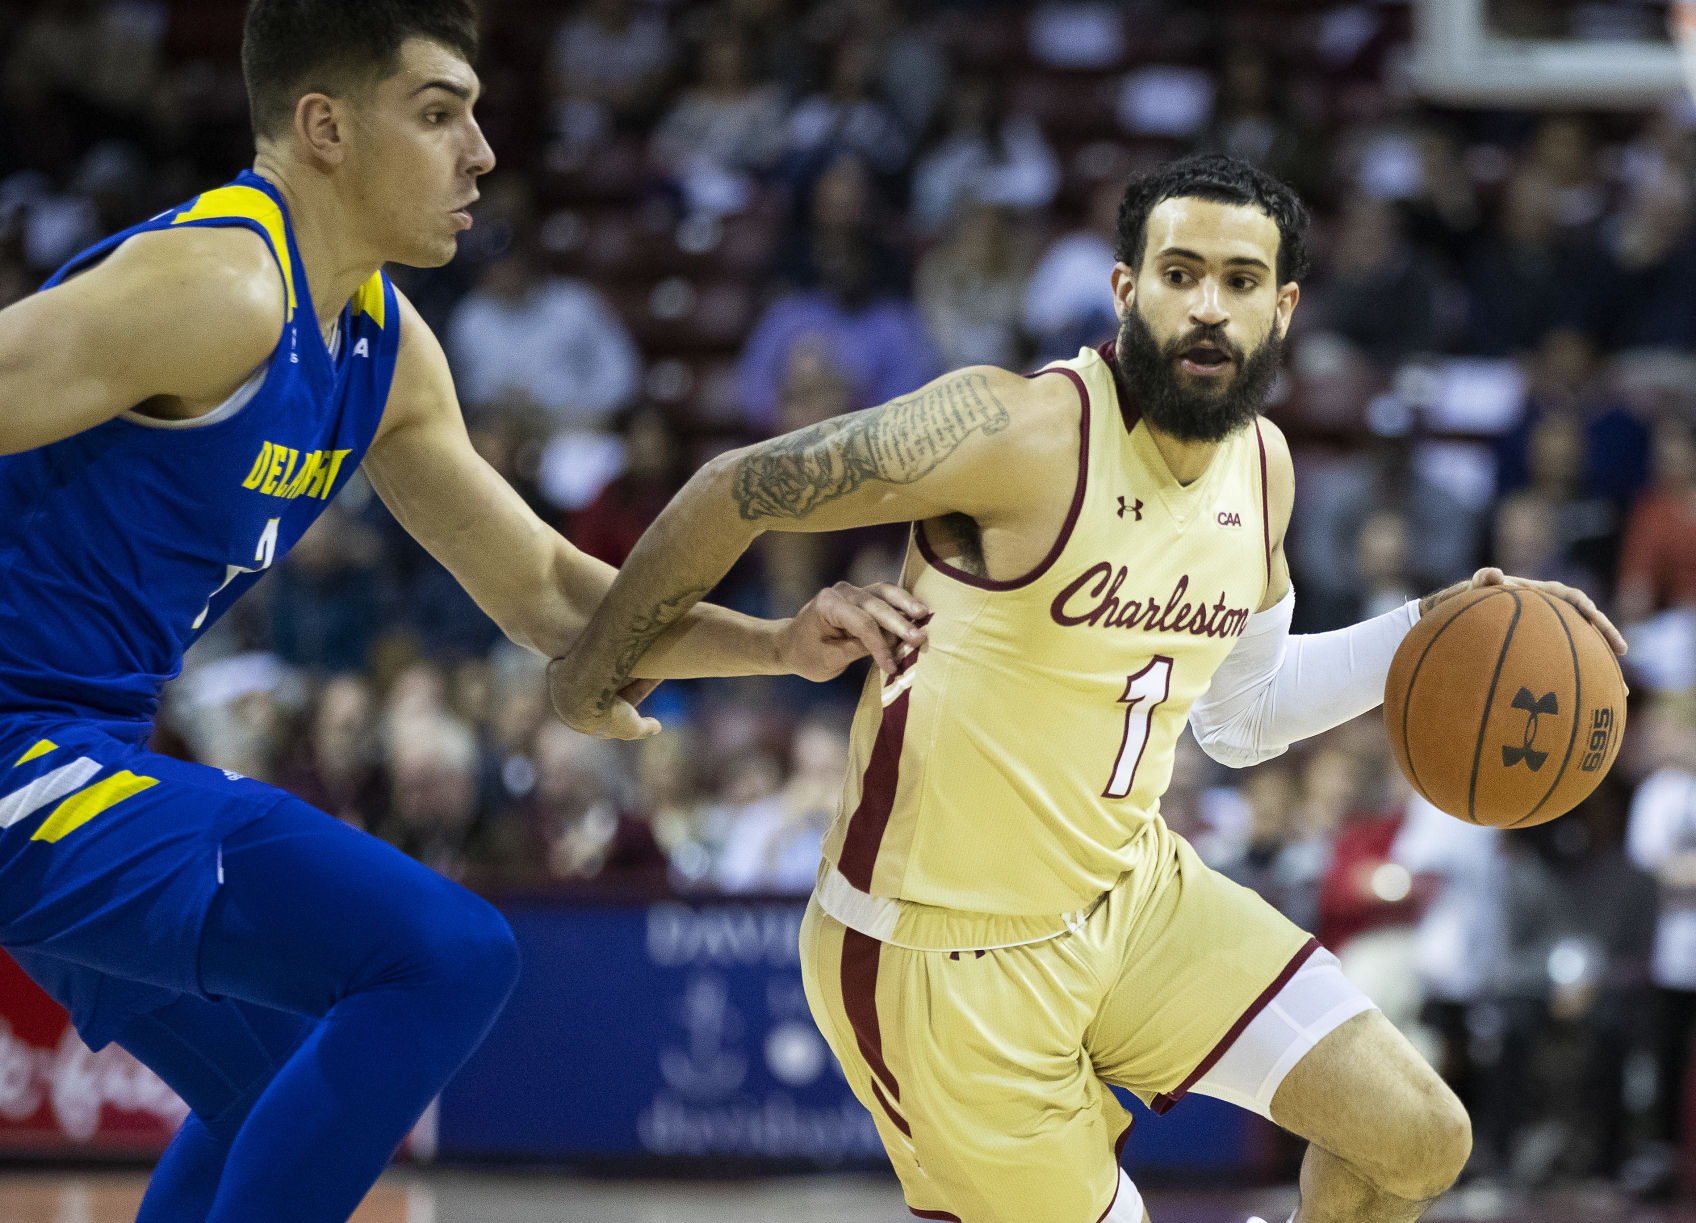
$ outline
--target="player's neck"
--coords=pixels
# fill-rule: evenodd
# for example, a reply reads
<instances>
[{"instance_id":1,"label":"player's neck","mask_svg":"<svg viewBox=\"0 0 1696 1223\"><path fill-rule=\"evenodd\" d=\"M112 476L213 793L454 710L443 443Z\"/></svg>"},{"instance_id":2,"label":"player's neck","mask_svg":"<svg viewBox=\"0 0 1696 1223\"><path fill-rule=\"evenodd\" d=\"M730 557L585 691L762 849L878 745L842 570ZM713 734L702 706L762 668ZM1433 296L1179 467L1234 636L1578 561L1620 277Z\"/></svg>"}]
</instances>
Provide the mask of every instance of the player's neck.
<instances>
[{"instance_id":1,"label":"player's neck","mask_svg":"<svg viewBox=\"0 0 1696 1223\"><path fill-rule=\"evenodd\" d=\"M381 266L382 258L349 236L355 231L345 220L343 205L326 178L285 164L282 159L261 150L256 157L253 170L276 188L286 202L304 272L321 330L327 333L347 301Z\"/></svg>"},{"instance_id":2,"label":"player's neck","mask_svg":"<svg viewBox=\"0 0 1696 1223\"><path fill-rule=\"evenodd\" d=\"M1191 441L1178 438L1160 429L1144 415L1143 422L1149 435L1170 473L1179 485L1188 486L1204 474L1222 443L1217 442Z\"/></svg>"}]
</instances>

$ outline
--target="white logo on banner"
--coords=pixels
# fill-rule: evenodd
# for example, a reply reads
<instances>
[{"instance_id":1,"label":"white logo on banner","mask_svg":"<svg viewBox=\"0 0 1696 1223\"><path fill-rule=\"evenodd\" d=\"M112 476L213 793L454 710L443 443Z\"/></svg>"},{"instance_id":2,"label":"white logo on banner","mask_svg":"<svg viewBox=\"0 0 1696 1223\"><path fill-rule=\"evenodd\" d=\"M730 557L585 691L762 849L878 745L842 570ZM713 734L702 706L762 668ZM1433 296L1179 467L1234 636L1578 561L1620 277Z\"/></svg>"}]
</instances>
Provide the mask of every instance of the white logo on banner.
<instances>
[{"instance_id":1,"label":"white logo on banner","mask_svg":"<svg viewBox=\"0 0 1696 1223\"><path fill-rule=\"evenodd\" d=\"M189 1109L160 1079L115 1044L97 1053L89 1050L68 1027L55 1050L30 1046L15 1035L7 1021L0 1016L0 1117L17 1123L29 1119L47 1102L60 1129L72 1140L85 1142L95 1138L103 1106L109 1104L119 1109L153 1115L174 1130L188 1115Z\"/></svg>"}]
</instances>

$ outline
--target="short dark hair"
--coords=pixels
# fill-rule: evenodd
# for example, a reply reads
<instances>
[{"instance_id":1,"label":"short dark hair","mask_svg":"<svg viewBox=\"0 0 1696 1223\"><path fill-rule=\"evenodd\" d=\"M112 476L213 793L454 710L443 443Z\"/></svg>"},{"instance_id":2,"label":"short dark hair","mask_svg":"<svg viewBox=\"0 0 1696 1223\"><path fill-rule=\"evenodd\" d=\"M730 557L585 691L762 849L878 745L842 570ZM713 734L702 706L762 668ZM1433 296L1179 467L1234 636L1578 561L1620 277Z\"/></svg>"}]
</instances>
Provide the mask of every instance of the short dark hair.
<instances>
[{"instance_id":1,"label":"short dark hair","mask_svg":"<svg viewBox=\"0 0 1696 1223\"><path fill-rule=\"evenodd\" d=\"M276 137L288 129L299 97L311 91L335 97L387 77L395 71L400 47L411 36L439 41L473 63L477 52L477 16L471 0L251 0L246 11L241 56L255 137Z\"/></svg>"},{"instance_id":2,"label":"short dark hair","mask_svg":"<svg viewBox=\"0 0 1696 1223\"><path fill-rule=\"evenodd\" d=\"M1146 224L1153 209L1167 198L1193 198L1222 203L1255 206L1276 222L1280 236L1276 270L1279 284L1302 280L1308 269L1306 242L1311 219L1307 208L1290 187L1246 161L1221 154L1199 154L1182 157L1132 178L1126 186L1118 216L1115 259L1133 268L1139 267L1146 250Z\"/></svg>"}]
</instances>

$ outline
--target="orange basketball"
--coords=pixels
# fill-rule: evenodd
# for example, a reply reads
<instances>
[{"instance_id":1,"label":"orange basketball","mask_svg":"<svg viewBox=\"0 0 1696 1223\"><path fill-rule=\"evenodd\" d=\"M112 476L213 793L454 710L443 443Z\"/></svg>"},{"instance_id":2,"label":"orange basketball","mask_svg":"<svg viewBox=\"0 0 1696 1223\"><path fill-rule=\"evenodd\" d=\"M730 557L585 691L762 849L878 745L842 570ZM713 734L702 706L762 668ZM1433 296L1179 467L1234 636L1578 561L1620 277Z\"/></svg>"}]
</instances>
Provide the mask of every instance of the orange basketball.
<instances>
[{"instance_id":1,"label":"orange basketball","mask_svg":"<svg viewBox=\"0 0 1696 1223\"><path fill-rule=\"evenodd\" d=\"M1475 823L1510 828L1540 824L1570 810L1595 788L1618 754L1625 721L1625 687L1617 659L1600 633L1569 603L1533 590L1492 586L1454 596L1423 617L1398 648L1386 682L1384 710L1391 741L1401 768L1415 789L1440 810Z\"/></svg>"}]
</instances>

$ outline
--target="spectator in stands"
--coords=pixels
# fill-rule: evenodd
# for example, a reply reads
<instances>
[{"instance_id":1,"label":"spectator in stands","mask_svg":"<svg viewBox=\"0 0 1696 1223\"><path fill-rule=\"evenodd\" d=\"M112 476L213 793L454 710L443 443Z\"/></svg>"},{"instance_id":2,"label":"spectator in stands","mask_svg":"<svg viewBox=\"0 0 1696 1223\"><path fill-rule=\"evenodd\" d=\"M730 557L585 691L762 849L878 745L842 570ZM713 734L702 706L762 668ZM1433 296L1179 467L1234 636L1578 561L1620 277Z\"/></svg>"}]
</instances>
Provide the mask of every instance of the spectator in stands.
<instances>
[{"instance_id":1,"label":"spectator in stands","mask_svg":"<svg viewBox=\"0 0 1696 1223\"><path fill-rule=\"evenodd\" d=\"M1651 975L1659 1001L1656 1045L1658 1072L1654 1137L1672 1149L1682 1149L1689 1128L1685 1112L1692 1040L1696 1035L1696 693L1665 700L1651 712L1646 730L1652 774L1639 786L1631 802L1626 846L1634 864L1654 876L1661 890Z\"/></svg>"},{"instance_id":2,"label":"spectator in stands","mask_svg":"<svg viewBox=\"0 0 1696 1223\"><path fill-rule=\"evenodd\" d=\"M902 5L893 0L815 0L802 26L815 45L835 48L850 40L862 40L874 72L877 94L910 139L915 139L927 130L950 85L949 62L933 41L912 27Z\"/></svg>"},{"instance_id":3,"label":"spectator in stands","mask_svg":"<svg viewBox=\"0 0 1696 1223\"><path fill-rule=\"evenodd\" d=\"M878 91L876 83L876 44L868 38L854 33L835 46L825 89L804 97L795 107L788 122L786 163L790 180L801 183L844 154L852 154L889 183L906 168L916 142Z\"/></svg>"},{"instance_id":4,"label":"spectator in stands","mask_svg":"<svg viewBox=\"0 0 1696 1223\"><path fill-rule=\"evenodd\" d=\"M1407 584L1414 590L1434 589L1473 571L1479 539L1478 514L1461 503L1417 463L1415 439L1402 435L1378 437L1369 451L1358 452L1333 465L1315 470L1304 480L1291 525L1299 544L1291 553L1302 595L1295 612L1304 630L1341 625L1364 592L1364 578L1359 567L1361 528L1375 513L1384 512L1401 516L1407 540L1418 540L1417 548L1404 550Z\"/></svg>"},{"instance_id":5,"label":"spectator in stands","mask_svg":"<svg viewBox=\"0 0 1696 1223\"><path fill-rule=\"evenodd\" d=\"M679 181L692 210L719 213L741 210L728 205L747 203L752 187L752 177L768 169L782 150L787 108L780 88L772 81L751 76L747 41L736 26L726 23L711 24L697 52L696 83L680 95L661 121L650 142L650 157Z\"/></svg>"},{"instance_id":6,"label":"spectator in stands","mask_svg":"<svg viewBox=\"0 0 1696 1223\"><path fill-rule=\"evenodd\" d=\"M540 859L551 878L580 880L604 878L657 886L665 882L667 862L648 822L623 808L617 745L580 735L550 718L537 730L533 750L537 780L529 802L531 835L541 841Z\"/></svg>"},{"instance_id":7,"label":"spectator in stands","mask_svg":"<svg viewBox=\"0 0 1696 1223\"><path fill-rule=\"evenodd\" d=\"M1226 49L1220 69L1218 92L1210 121L1200 140L1198 151L1215 151L1246 160L1295 187L1304 197L1309 197L1324 177L1324 152L1311 127L1293 122L1284 114L1274 90L1274 82L1285 74L1278 72L1271 49L1255 42L1235 42Z\"/></svg>"},{"instance_id":8,"label":"spectator in stands","mask_svg":"<svg viewBox=\"0 0 1696 1223\"><path fill-rule=\"evenodd\" d=\"M1438 335L1435 307L1436 282L1426 260L1405 239L1401 217L1392 203L1358 194L1343 204L1341 224L1320 290L1319 327L1350 342L1370 360L1388 371L1415 354L1435 351Z\"/></svg>"},{"instance_id":9,"label":"spectator in stands","mask_svg":"<svg viewBox=\"0 0 1696 1223\"><path fill-rule=\"evenodd\" d=\"M625 426L624 470L604 487L587 507L570 516L567 533L580 550L620 567L644 531L686 480L680 443L663 413L656 407L644 406L630 414Z\"/></svg>"},{"instance_id":10,"label":"spectator in stands","mask_svg":"<svg viewBox=\"0 0 1696 1223\"><path fill-rule=\"evenodd\" d=\"M554 430L602 430L639 389L642 371L641 358L628 331L599 292L583 281L543 273L535 253L516 243L507 253L488 266L477 286L454 310L447 333L447 350L454 367L456 385L463 401L474 409L491 405L529 405L545 413Z\"/></svg>"},{"instance_id":11,"label":"spectator in stands","mask_svg":"<svg viewBox=\"0 0 1696 1223\"><path fill-rule=\"evenodd\" d=\"M1398 200L1404 214L1407 235L1416 248L1440 259L1441 274L1445 279L1458 273L1482 220L1475 183L1466 166L1464 146L1454 131L1447 126L1429 122L1415 129L1410 137L1417 162L1417 179Z\"/></svg>"},{"instance_id":12,"label":"spectator in stands","mask_svg":"<svg viewBox=\"0 0 1696 1223\"><path fill-rule=\"evenodd\" d=\"M327 672L355 671L364 667L381 626L378 614L380 539L376 532L356 519L339 502L328 507L290 553L266 587L270 602L274 648L281 659L293 666Z\"/></svg>"},{"instance_id":13,"label":"spectator in stands","mask_svg":"<svg viewBox=\"0 0 1696 1223\"><path fill-rule=\"evenodd\" d=\"M1470 1109L1478 1104L1481 1086L1475 1050L1476 1008L1492 985L1502 957L1502 831L1473 824L1443 812L1416 794L1408 793L1401 827L1391 847L1388 860L1408 871L1416 894L1429 897L1418 922L1413 967L1423 996L1419 1019L1441 1045L1439 1072Z\"/></svg>"},{"instance_id":14,"label":"spectator in stands","mask_svg":"<svg viewBox=\"0 0 1696 1223\"><path fill-rule=\"evenodd\" d=\"M1288 844L1295 809L1296 781L1289 760L1285 757L1264 763L1243 774L1236 787L1249 821L1240 838L1239 852L1210 863L1236 881L1253 889L1282 911L1284 884L1279 879L1275 864Z\"/></svg>"},{"instance_id":15,"label":"spectator in stands","mask_svg":"<svg viewBox=\"0 0 1696 1223\"><path fill-rule=\"evenodd\" d=\"M1325 945L1346 958L1350 941L1363 933L1390 925L1405 926L1417 918L1417 906L1408 888L1385 881L1407 878L1405 870L1400 876L1382 874L1382 868L1390 864L1390 850L1401 825L1401 812L1381 809L1372 800L1368 761L1340 737L1316 749L1303 771L1303 801L1310 826L1330 829L1331 854L1319 888L1319 918L1316 932Z\"/></svg>"},{"instance_id":16,"label":"spectator in stands","mask_svg":"<svg viewBox=\"0 0 1696 1223\"><path fill-rule=\"evenodd\" d=\"M637 747L636 782L636 807L645 814L656 840L669 861L673 877L683 884L699 884L710 872L717 845L705 819L706 808L696 782L696 742L688 723L668 728L668 733L642 740Z\"/></svg>"},{"instance_id":17,"label":"spectator in stands","mask_svg":"<svg viewBox=\"0 0 1696 1223\"><path fill-rule=\"evenodd\" d=\"M1002 208L967 200L963 202L946 241L931 250L920 263L915 282L917 303L943 367L953 369L972 364L988 364L1017 369L1024 359L1018 320L1029 264L1027 234Z\"/></svg>"},{"instance_id":18,"label":"spectator in stands","mask_svg":"<svg viewBox=\"0 0 1696 1223\"><path fill-rule=\"evenodd\" d=\"M1490 561L1507 572L1535 580L1558 581L1594 592L1601 589L1597 573L1575 562L1563 544L1560 533L1561 507L1535 492L1521 489L1498 500L1494 510L1491 529L1492 543Z\"/></svg>"},{"instance_id":19,"label":"spectator in stands","mask_svg":"<svg viewBox=\"0 0 1696 1223\"><path fill-rule=\"evenodd\" d=\"M1688 421L1668 417L1657 424L1653 434L1652 484L1633 509L1624 537L1618 586L1618 606L1623 617L1629 622L1666 608L1696 606L1696 438Z\"/></svg>"},{"instance_id":20,"label":"spectator in stands","mask_svg":"<svg viewBox=\"0 0 1696 1223\"><path fill-rule=\"evenodd\" d=\"M1573 232L1593 226L1601 219L1608 201L1606 188L1602 180L1596 143L1585 120L1576 115L1555 113L1544 116L1537 126L1526 162L1549 187L1556 222L1564 231Z\"/></svg>"},{"instance_id":21,"label":"spectator in stands","mask_svg":"<svg viewBox=\"0 0 1696 1223\"><path fill-rule=\"evenodd\" d=\"M911 392L939 372L939 364L914 305L896 292L888 272L893 258L876 243L872 177L866 164L857 157L838 157L818 180L811 199L808 258L802 273L804 286L773 301L756 324L740 360L739 379L749 427L765 434L776 424L778 391L794 348L800 344L816 345L851 382L853 408L867 407Z\"/></svg>"},{"instance_id":22,"label":"spectator in stands","mask_svg":"<svg viewBox=\"0 0 1696 1223\"><path fill-rule=\"evenodd\" d=\"M1549 331L1526 363L1528 393L1523 418L1497 441L1497 490L1510 492L1532 482L1561 503L1605 499L1611 506L1586 508L1586 522L1563 525L1563 539L1574 527L1580 530L1573 540L1617 535L1619 517L1630 506L1648 479L1649 431L1598 361L1594 339L1573 327ZM1566 425L1546 437L1540 433L1542 421L1553 414L1581 424L1582 437L1573 437ZM1623 354L1619 362L1635 368L1645 362L1645 353ZM1595 566L1599 561L1593 548L1584 563ZM1547 454L1538 448L1550 445L1556 448ZM1534 455L1542 469L1532 471ZM1611 552L1606 567L1612 569Z\"/></svg>"},{"instance_id":23,"label":"spectator in stands","mask_svg":"<svg viewBox=\"0 0 1696 1223\"><path fill-rule=\"evenodd\" d=\"M662 14L639 7L635 0L579 0L555 33L549 60L550 92L554 102L554 125L564 161L576 159L615 132L633 132L657 116L678 48Z\"/></svg>"},{"instance_id":24,"label":"spectator in stands","mask_svg":"<svg viewBox=\"0 0 1696 1223\"><path fill-rule=\"evenodd\" d=\"M477 741L472 729L447 713L409 713L392 724L388 736L387 771L391 782L389 811L373 831L415 859L450 877L459 877L476 854L473 843L481 815L478 783L480 768Z\"/></svg>"},{"instance_id":25,"label":"spectator in stands","mask_svg":"<svg viewBox=\"0 0 1696 1223\"><path fill-rule=\"evenodd\" d=\"M326 681L309 709L309 727L296 752L281 765L278 784L312 804L363 831L372 828L388 809L387 780L382 768L379 741L376 731L376 705L370 681L359 674L341 674Z\"/></svg>"},{"instance_id":26,"label":"spectator in stands","mask_svg":"<svg viewBox=\"0 0 1696 1223\"><path fill-rule=\"evenodd\" d=\"M1494 999L1501 1018L1500 1056L1490 1073L1485 1108L1477 1123L1479 1149L1498 1166L1534 1183L1562 1171L1581 1176L1614 1174L1620 1166L1626 1140L1623 1066L1646 1014L1648 971L1655 933L1656 885L1604 837L1618 796L1608 781L1574 813L1508 837L1502 894L1505 956ZM1557 1029L1579 1036L1584 1056L1577 1080L1549 1092L1554 1116L1521 1142L1521 1126L1537 1098L1533 1076L1539 1049Z\"/></svg>"},{"instance_id":27,"label":"spectator in stands","mask_svg":"<svg viewBox=\"0 0 1696 1223\"><path fill-rule=\"evenodd\" d=\"M1546 333L1557 326L1586 325L1596 314L1590 298L1598 277L1599 256L1589 239L1562 234L1559 196L1555 184L1532 167L1518 170L1506 184L1499 216L1483 230L1462 264L1468 299L1468 323L1459 343L1463 351L1488 356L1511 356L1536 348Z\"/></svg>"},{"instance_id":28,"label":"spectator in stands","mask_svg":"<svg viewBox=\"0 0 1696 1223\"><path fill-rule=\"evenodd\" d=\"M1042 255L1026 287L1023 305L1023 328L1036 349L1035 360L1039 363L1074 357L1081 347L1091 347L1115 335L1117 325L1110 293L1106 291L1115 262L1114 247L1119 204L1123 193L1123 180L1114 176L1101 179L1090 191L1085 224L1056 238Z\"/></svg>"},{"instance_id":29,"label":"spectator in stands","mask_svg":"<svg viewBox=\"0 0 1696 1223\"><path fill-rule=\"evenodd\" d=\"M730 892L771 891L805 893L815 882L823 838L834 815L848 762L848 736L840 726L809 720L797 728L791 749L789 777L776 793L742 807L731 822L714 877L723 889Z\"/></svg>"},{"instance_id":30,"label":"spectator in stands","mask_svg":"<svg viewBox=\"0 0 1696 1223\"><path fill-rule=\"evenodd\" d=\"M1360 578L1357 619L1374 617L1389 612L1420 596L1423 590L1411 577L1409 559L1410 543L1405 519L1393 509L1372 512L1361 525L1356 544L1356 565Z\"/></svg>"},{"instance_id":31,"label":"spectator in stands","mask_svg":"<svg viewBox=\"0 0 1696 1223\"><path fill-rule=\"evenodd\" d=\"M1595 326L1605 345L1614 350L1646 348L1685 350L1696 344L1696 240L1693 236L1689 186L1680 178L1667 176L1642 183L1630 193L1616 223L1606 228L1603 245L1602 284L1596 291Z\"/></svg>"},{"instance_id":32,"label":"spectator in stands","mask_svg":"<svg viewBox=\"0 0 1696 1223\"><path fill-rule=\"evenodd\" d=\"M911 214L918 232L929 236L941 232L964 206L976 202L1023 210L1041 209L1053 201L1060 184L1060 164L1035 119L1026 113L1008 113L1004 86L988 75L974 74L957 79L948 99L947 128L915 164Z\"/></svg>"},{"instance_id":33,"label":"spectator in stands","mask_svg":"<svg viewBox=\"0 0 1696 1223\"><path fill-rule=\"evenodd\" d=\"M1309 931L1317 928L1319 885L1330 862L1329 812L1305 801L1302 782L1293 763L1282 760L1255 768L1247 776L1241 788L1251 815L1247 850L1239 861L1221 869L1233 879L1256 890L1294 923Z\"/></svg>"}]
</instances>

